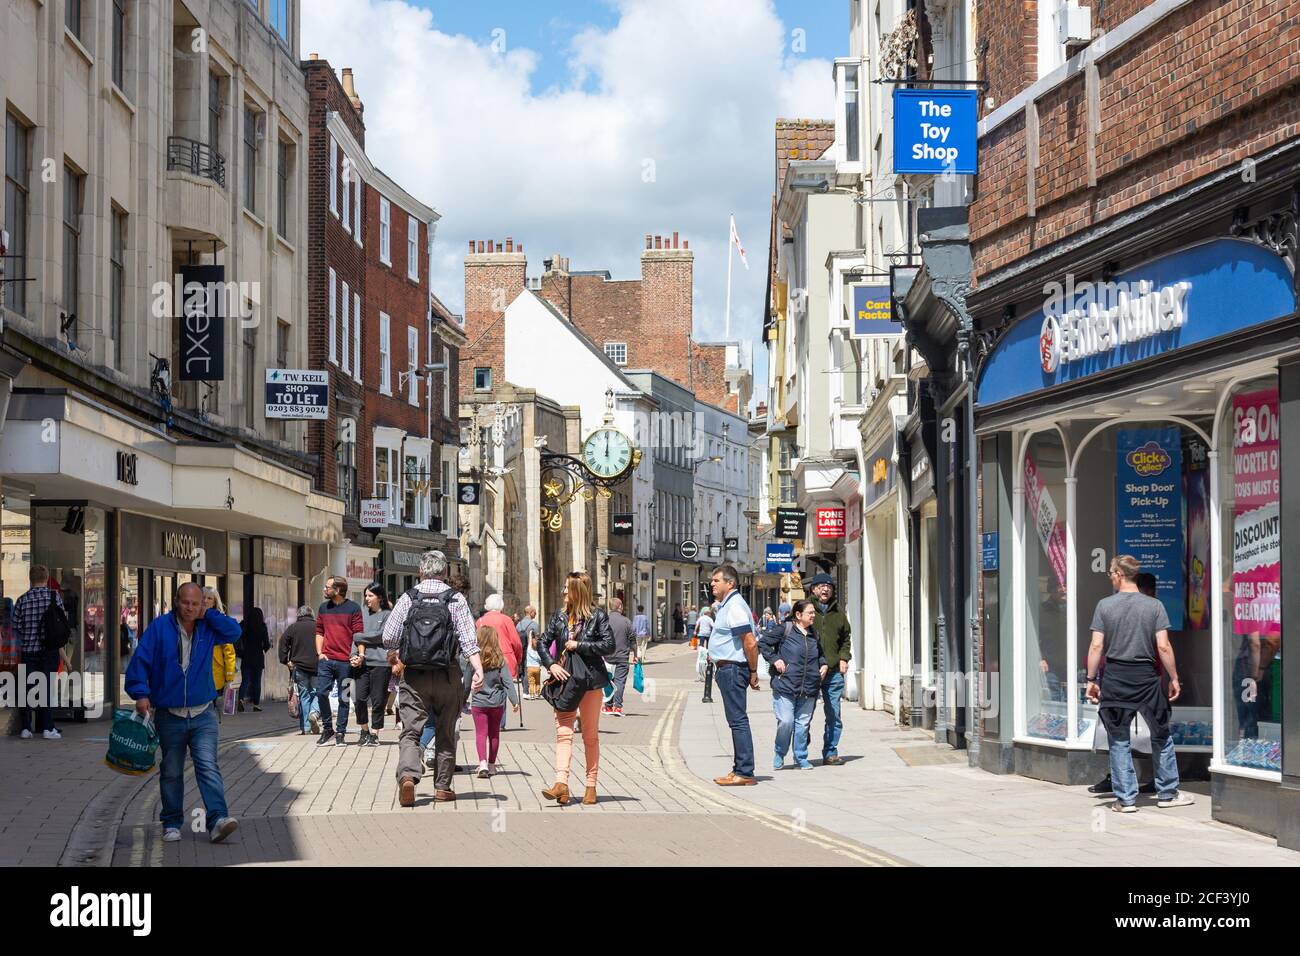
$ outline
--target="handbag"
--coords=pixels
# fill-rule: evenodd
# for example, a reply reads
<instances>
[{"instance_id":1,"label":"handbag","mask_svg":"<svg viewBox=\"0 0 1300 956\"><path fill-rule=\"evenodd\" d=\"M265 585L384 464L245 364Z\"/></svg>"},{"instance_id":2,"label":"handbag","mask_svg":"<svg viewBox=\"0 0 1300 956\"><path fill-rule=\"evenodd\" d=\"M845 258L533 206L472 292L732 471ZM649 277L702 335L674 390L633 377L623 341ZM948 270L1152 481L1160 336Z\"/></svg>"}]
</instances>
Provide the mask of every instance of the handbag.
<instances>
[{"instance_id":1,"label":"handbag","mask_svg":"<svg viewBox=\"0 0 1300 956\"><path fill-rule=\"evenodd\" d=\"M588 668L581 656L566 649L561 651L557 663L569 673L569 678L562 681L551 676L542 684L541 695L556 711L563 713L576 711L583 696L589 689L593 689ZM569 639L574 639L580 629L569 628ZM609 682L609 673L604 670L604 683L597 685L602 688ZM557 640L552 646L559 645Z\"/></svg>"},{"instance_id":2,"label":"handbag","mask_svg":"<svg viewBox=\"0 0 1300 956\"><path fill-rule=\"evenodd\" d=\"M287 704L289 717L295 719L300 719L301 715L301 704L297 685L295 684L291 689Z\"/></svg>"},{"instance_id":3,"label":"handbag","mask_svg":"<svg viewBox=\"0 0 1300 956\"><path fill-rule=\"evenodd\" d=\"M639 659L634 665L633 674L633 687L639 693L644 693L645 685L643 666Z\"/></svg>"}]
</instances>

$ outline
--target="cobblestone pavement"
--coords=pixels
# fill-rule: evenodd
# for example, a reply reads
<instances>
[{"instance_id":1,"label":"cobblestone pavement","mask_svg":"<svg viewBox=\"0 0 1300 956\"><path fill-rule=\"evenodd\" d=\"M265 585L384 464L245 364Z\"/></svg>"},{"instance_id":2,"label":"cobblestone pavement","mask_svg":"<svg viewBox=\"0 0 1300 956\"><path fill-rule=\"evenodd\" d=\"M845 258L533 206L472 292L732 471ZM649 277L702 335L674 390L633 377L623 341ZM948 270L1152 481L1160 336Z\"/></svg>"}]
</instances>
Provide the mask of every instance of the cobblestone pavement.
<instances>
[{"instance_id":1,"label":"cobblestone pavement","mask_svg":"<svg viewBox=\"0 0 1300 956\"><path fill-rule=\"evenodd\" d=\"M455 777L456 803L435 804L430 777L420 781L415 808L401 809L396 803L396 729L384 729L379 747L317 747L313 738L282 730L288 721L277 707L280 732L223 742L221 760L228 804L240 823L239 832L222 846L210 846L203 833L185 832L179 844L163 844L158 819L159 796L156 778L137 788L123 815L112 857L115 866L335 863L488 865L525 862L544 849L548 862L661 865L893 864L893 860L811 828L794 828L764 812L711 792L689 775L676 754L675 737L685 706L692 658L677 644L652 647L644 696L628 689L624 718L601 719L600 803L593 807L559 807L539 794L553 779L554 734L550 708L542 702L524 701L522 730L515 716L502 736L501 773L484 781L464 772ZM462 717L459 764L476 766L471 721ZM585 768L581 746L576 746L570 783L579 791ZM201 804L191 773L187 775L186 808L190 813Z\"/></svg>"}]
</instances>

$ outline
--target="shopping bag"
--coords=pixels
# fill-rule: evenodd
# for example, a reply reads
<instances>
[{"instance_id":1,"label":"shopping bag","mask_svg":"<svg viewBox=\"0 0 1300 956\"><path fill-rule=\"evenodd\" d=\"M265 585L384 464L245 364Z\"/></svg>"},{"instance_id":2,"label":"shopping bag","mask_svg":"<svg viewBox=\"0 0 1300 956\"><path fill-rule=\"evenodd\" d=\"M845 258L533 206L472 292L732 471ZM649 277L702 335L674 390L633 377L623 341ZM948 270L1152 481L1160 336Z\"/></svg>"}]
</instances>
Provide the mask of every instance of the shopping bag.
<instances>
[{"instance_id":1,"label":"shopping bag","mask_svg":"<svg viewBox=\"0 0 1300 956\"><path fill-rule=\"evenodd\" d=\"M1130 730L1130 745L1133 752L1148 755L1152 754L1151 731L1144 718L1139 714L1135 713ZM1097 717L1094 734L1093 751L1107 752L1109 748L1108 735L1103 721Z\"/></svg>"},{"instance_id":2,"label":"shopping bag","mask_svg":"<svg viewBox=\"0 0 1300 956\"><path fill-rule=\"evenodd\" d=\"M643 666L639 659L634 665L633 674L633 687L639 693L644 693L645 688L645 684Z\"/></svg>"},{"instance_id":3,"label":"shopping bag","mask_svg":"<svg viewBox=\"0 0 1300 956\"><path fill-rule=\"evenodd\" d=\"M301 704L297 684L292 686L290 695L287 703L288 713L291 718L296 719L300 719L301 715Z\"/></svg>"},{"instance_id":4,"label":"shopping bag","mask_svg":"<svg viewBox=\"0 0 1300 956\"><path fill-rule=\"evenodd\" d=\"M702 647L697 650L696 670L698 680L704 680L707 671L708 657L708 653L707 648Z\"/></svg>"},{"instance_id":5,"label":"shopping bag","mask_svg":"<svg viewBox=\"0 0 1300 956\"><path fill-rule=\"evenodd\" d=\"M109 738L109 745L105 760L106 765L115 770L126 774L141 775L152 772L155 768L159 737L151 718L142 716L135 710L115 710Z\"/></svg>"},{"instance_id":6,"label":"shopping bag","mask_svg":"<svg viewBox=\"0 0 1300 956\"><path fill-rule=\"evenodd\" d=\"M224 689L223 704L222 711L224 715L232 715L236 713L236 703L237 697L236 686L232 683L227 683Z\"/></svg>"},{"instance_id":7,"label":"shopping bag","mask_svg":"<svg viewBox=\"0 0 1300 956\"><path fill-rule=\"evenodd\" d=\"M603 689L603 698L606 705L612 700L614 693L614 684L611 679L605 685ZM606 663L606 669L612 678L613 672L613 668L610 664Z\"/></svg>"}]
</instances>

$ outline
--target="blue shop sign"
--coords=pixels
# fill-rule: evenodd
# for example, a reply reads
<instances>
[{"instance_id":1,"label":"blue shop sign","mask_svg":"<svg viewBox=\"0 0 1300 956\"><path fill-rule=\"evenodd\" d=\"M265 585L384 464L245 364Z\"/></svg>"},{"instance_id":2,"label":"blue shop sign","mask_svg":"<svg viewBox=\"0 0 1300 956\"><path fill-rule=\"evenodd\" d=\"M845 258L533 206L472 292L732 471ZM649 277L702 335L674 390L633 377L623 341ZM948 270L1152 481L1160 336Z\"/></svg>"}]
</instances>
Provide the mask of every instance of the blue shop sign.
<instances>
[{"instance_id":1,"label":"blue shop sign","mask_svg":"<svg viewBox=\"0 0 1300 956\"><path fill-rule=\"evenodd\" d=\"M1222 238L1203 243L1134 267L1105 282L1080 282L1050 283L1044 291L1044 307L1017 321L993 349L983 366L978 385L978 405L988 406L1272 321L1295 312L1297 303L1291 275L1283 258L1256 244L1242 239Z\"/></svg>"},{"instance_id":2,"label":"blue shop sign","mask_svg":"<svg viewBox=\"0 0 1300 956\"><path fill-rule=\"evenodd\" d=\"M894 118L894 173L899 174L977 174L977 153L978 94L977 90L926 90L896 88L893 96Z\"/></svg>"},{"instance_id":3,"label":"blue shop sign","mask_svg":"<svg viewBox=\"0 0 1300 956\"><path fill-rule=\"evenodd\" d=\"M997 572L999 568L999 560L998 543L999 533L995 531L981 533L981 566L983 572Z\"/></svg>"},{"instance_id":4,"label":"blue shop sign","mask_svg":"<svg viewBox=\"0 0 1300 956\"><path fill-rule=\"evenodd\" d=\"M768 543L766 547L766 573L778 573L789 572L793 570L793 558L794 546L790 544L784 544Z\"/></svg>"},{"instance_id":5,"label":"blue shop sign","mask_svg":"<svg viewBox=\"0 0 1300 956\"><path fill-rule=\"evenodd\" d=\"M890 284L852 285L853 337L864 337L872 335L898 335L904 332L901 322L896 319L893 312Z\"/></svg>"}]
</instances>

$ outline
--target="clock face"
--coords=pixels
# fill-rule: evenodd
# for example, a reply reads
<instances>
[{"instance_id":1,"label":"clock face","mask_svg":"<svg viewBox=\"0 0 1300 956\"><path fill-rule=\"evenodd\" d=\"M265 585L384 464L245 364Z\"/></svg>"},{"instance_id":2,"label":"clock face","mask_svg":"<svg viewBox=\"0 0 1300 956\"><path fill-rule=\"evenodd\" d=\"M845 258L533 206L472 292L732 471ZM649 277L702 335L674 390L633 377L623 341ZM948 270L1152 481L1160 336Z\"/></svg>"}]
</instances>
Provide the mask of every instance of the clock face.
<instances>
[{"instance_id":1,"label":"clock face","mask_svg":"<svg viewBox=\"0 0 1300 956\"><path fill-rule=\"evenodd\" d=\"M595 475L602 478L613 478L628 470L632 462L633 452L629 438L622 432L613 428L602 428L590 434L583 447L583 461L587 468Z\"/></svg>"}]
</instances>

